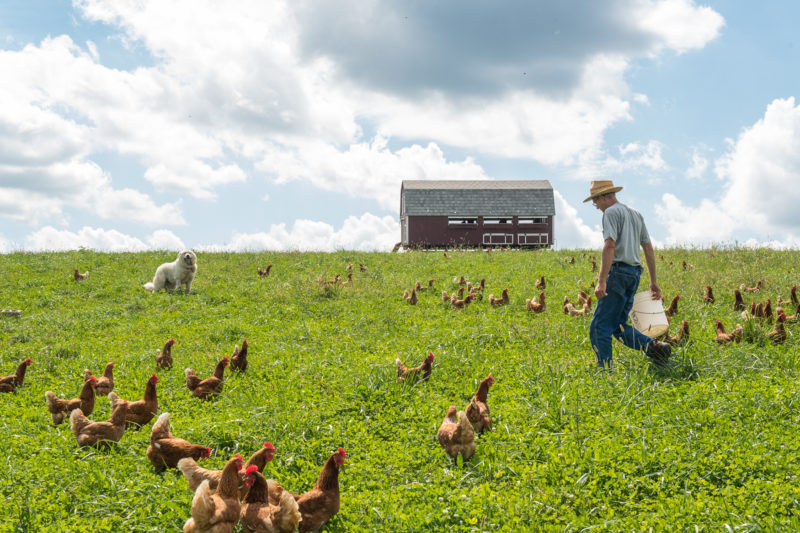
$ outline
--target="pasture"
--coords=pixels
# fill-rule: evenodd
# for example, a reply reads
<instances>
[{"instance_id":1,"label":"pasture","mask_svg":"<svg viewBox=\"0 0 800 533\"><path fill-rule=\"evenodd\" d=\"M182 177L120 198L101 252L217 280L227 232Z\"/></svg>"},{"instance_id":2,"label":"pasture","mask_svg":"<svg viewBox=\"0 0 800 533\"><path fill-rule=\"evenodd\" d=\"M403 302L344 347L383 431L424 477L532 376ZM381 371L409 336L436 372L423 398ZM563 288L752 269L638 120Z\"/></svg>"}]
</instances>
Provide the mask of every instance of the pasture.
<instances>
[{"instance_id":1,"label":"pasture","mask_svg":"<svg viewBox=\"0 0 800 533\"><path fill-rule=\"evenodd\" d=\"M526 251L374 253L198 253L198 271L190 294L147 293L142 287L160 263L174 260L174 252L100 254L92 251L0 254L0 308L22 309L22 317L0 317L0 375L11 374L23 358L32 357L23 388L0 396L0 493L0 531L178 531L189 516L192 496L178 471L155 472L145 457L151 423L138 431L129 431L109 450L79 449L67 423L54 427L44 403L45 390L63 397L77 397L85 367L100 375L107 361L115 361L115 392L125 399L139 399L154 368L154 354L172 337L174 368L158 371L159 412L169 412L173 434L212 448L200 465L218 469L237 451L246 458L269 439L278 451L263 473L297 493L310 489L327 457L341 445L349 455L340 475L341 511L322 529L327 532L540 531L795 531L800 530L799 324L788 324L789 339L775 347L764 336L769 324L747 324L743 343L722 347L714 343L716 317L729 327L743 321L732 308L734 288L765 278L761 292L744 294L745 301L785 298L799 278L800 252L734 248L705 250L657 249L659 280L667 302L678 292L682 298L670 332L685 318L691 326L691 343L675 350L667 369L654 369L642 354L614 345L614 372L596 372L588 338L589 319L564 316L560 304L565 295L572 299L594 279L588 257L598 250ZM436 442L436 432L451 402L462 410L488 373L496 380L488 396L495 429L476 438L477 453L462 465L454 464ZM193 367L203 378L246 337L249 343L249 369L242 375L225 374L225 390L216 400L205 402L192 398L184 383L184 368ZM454 290L453 278L462 275L473 284L486 277L486 296L509 289L510 305L493 309L485 298L457 311L442 303L441 290ZM436 355L431 380L412 384L396 382L394 358L416 366L430 350ZM547 310L541 315L525 311L525 300L538 294L533 282L542 274L546 277ZM321 287L315 279L343 272L349 261L355 265L353 286ZM412 307L402 299L403 290L434 277L436 282ZM92 420L105 420L111 412L106 398L99 396ZM702 303L704 285L712 285L717 303ZM87 280L73 281L73 269L91 272ZM273 264L270 275L260 279L255 270Z\"/></svg>"}]
</instances>

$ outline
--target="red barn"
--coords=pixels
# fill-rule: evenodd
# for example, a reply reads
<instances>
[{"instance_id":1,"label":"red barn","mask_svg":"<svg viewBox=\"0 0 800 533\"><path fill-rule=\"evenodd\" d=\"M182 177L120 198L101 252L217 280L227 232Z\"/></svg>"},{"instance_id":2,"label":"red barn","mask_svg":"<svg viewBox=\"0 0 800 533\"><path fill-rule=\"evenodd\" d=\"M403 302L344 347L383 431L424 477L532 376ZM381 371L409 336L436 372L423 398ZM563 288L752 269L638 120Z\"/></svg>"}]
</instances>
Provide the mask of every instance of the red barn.
<instances>
[{"instance_id":1,"label":"red barn","mask_svg":"<svg viewBox=\"0 0 800 533\"><path fill-rule=\"evenodd\" d=\"M403 180L401 187L400 217L401 227L401 242L404 248L416 247L490 246L533 247L550 247L553 241L553 218L555 214L553 189L548 180L489 180L455 181Z\"/></svg>"}]
</instances>

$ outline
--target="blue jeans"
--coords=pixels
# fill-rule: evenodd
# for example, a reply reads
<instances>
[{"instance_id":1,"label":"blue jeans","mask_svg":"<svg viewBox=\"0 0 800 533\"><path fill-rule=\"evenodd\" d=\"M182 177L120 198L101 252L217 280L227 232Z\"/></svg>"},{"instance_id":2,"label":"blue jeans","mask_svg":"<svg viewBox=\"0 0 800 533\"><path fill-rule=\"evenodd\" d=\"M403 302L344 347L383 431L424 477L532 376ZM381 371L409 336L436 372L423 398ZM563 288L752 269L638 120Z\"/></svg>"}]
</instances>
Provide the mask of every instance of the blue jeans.
<instances>
[{"instance_id":1,"label":"blue jeans","mask_svg":"<svg viewBox=\"0 0 800 533\"><path fill-rule=\"evenodd\" d=\"M629 313L633 305L633 301L639 285L642 268L621 263L614 263L611 268L607 279L606 288L607 295L597 300L596 308L590 324L590 340L600 366L610 366L612 359L612 335L622 342L627 347L638 350L646 350L652 339L637 330L627 323Z\"/></svg>"}]
</instances>

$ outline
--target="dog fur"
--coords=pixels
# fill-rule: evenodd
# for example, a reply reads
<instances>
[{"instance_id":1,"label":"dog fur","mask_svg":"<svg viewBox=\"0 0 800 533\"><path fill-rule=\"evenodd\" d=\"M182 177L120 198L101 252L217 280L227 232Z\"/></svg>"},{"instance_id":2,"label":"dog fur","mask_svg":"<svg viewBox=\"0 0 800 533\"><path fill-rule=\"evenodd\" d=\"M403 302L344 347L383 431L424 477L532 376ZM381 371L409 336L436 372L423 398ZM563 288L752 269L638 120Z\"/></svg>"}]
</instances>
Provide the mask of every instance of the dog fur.
<instances>
[{"instance_id":1,"label":"dog fur","mask_svg":"<svg viewBox=\"0 0 800 533\"><path fill-rule=\"evenodd\" d=\"M195 276L197 269L197 259L195 254L190 250L182 250L178 255L175 261L163 264L158 267L156 271L152 282L147 283L143 285L144 289L154 292L163 289L169 291L180 290L181 285L185 285L185 293L189 294L192 282Z\"/></svg>"}]
</instances>

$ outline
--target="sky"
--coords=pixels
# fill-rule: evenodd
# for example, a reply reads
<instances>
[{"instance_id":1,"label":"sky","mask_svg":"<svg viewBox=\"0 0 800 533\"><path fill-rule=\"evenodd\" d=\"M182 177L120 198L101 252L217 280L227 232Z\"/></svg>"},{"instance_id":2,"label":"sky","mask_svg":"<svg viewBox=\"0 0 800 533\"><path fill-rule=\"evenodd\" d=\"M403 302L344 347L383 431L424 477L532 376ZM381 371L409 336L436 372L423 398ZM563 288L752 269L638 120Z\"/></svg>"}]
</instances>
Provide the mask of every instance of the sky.
<instances>
[{"instance_id":1,"label":"sky","mask_svg":"<svg viewBox=\"0 0 800 533\"><path fill-rule=\"evenodd\" d=\"M656 247L764 246L800 249L800 38L796 32L800 1L587 0L404 0L236 0L0 0L0 253L87 248L105 251L193 249L197 251L389 250L400 240L399 195L403 179L548 179L555 194L554 248L599 248L601 213L585 200L591 179L610 179L623 188L617 198L642 212Z\"/></svg>"}]
</instances>

